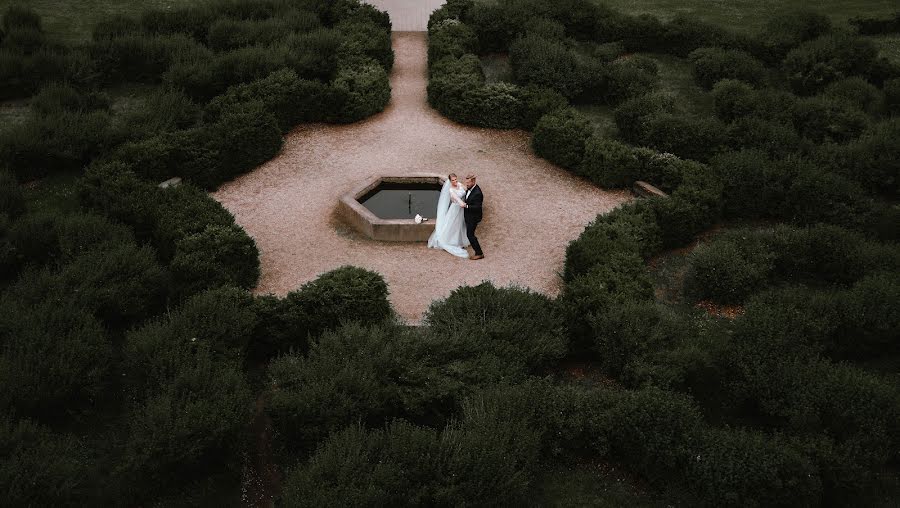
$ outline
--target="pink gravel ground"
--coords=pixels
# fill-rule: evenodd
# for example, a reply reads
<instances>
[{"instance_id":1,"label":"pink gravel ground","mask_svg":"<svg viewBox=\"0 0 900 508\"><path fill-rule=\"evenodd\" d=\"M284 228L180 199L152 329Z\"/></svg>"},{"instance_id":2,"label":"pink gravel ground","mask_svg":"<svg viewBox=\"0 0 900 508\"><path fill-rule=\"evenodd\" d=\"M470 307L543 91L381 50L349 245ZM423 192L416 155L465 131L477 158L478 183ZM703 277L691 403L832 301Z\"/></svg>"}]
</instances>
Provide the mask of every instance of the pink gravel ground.
<instances>
[{"instance_id":1,"label":"pink gravel ground","mask_svg":"<svg viewBox=\"0 0 900 508\"><path fill-rule=\"evenodd\" d=\"M391 78L392 100L384 112L352 125L306 124L288 133L283 152L254 171L224 185L212 195L234 214L237 221L256 241L261 253L261 277L255 293L283 295L327 271L349 264L379 272L389 284L391 303L402 318L413 324L419 321L433 300L445 298L456 287L490 281L499 286L518 285L552 296L558 294L565 248L594 217L632 199L627 191L605 191L535 156L530 150L528 132L481 129L456 124L440 116L426 104L426 34L421 32L394 32L393 39L396 61ZM477 233L487 258L477 261L457 258L445 252L427 249L424 243L376 242L362 237L336 219L335 212L339 197L374 175L401 175L417 173L476 173L485 197L484 219Z\"/></svg>"}]
</instances>

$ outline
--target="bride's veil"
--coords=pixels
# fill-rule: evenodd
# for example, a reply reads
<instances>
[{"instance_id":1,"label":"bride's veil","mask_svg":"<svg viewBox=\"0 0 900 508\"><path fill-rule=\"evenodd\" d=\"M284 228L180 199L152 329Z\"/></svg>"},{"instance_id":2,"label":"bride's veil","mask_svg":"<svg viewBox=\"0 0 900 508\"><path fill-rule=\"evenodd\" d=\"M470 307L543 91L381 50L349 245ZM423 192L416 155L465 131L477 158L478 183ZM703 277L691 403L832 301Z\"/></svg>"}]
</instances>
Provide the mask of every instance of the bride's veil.
<instances>
[{"instance_id":1,"label":"bride's veil","mask_svg":"<svg viewBox=\"0 0 900 508\"><path fill-rule=\"evenodd\" d=\"M435 241L440 235L441 229L445 223L445 218L449 209L451 200L450 195L451 182L449 178L444 182L440 195L437 207L435 221L435 230L428 242L429 247L438 247Z\"/></svg>"}]
</instances>

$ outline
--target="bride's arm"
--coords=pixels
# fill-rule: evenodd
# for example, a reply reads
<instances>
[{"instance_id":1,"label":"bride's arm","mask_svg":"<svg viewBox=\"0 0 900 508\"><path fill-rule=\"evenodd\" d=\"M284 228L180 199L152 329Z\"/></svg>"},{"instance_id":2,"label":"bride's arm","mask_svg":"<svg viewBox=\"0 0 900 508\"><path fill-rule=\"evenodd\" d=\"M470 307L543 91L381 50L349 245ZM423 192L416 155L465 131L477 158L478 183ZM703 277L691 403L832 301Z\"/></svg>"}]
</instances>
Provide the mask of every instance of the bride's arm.
<instances>
[{"instance_id":1,"label":"bride's arm","mask_svg":"<svg viewBox=\"0 0 900 508\"><path fill-rule=\"evenodd\" d=\"M453 191L450 192L450 197L453 202L459 205L464 204L464 202L461 197L460 197Z\"/></svg>"}]
</instances>

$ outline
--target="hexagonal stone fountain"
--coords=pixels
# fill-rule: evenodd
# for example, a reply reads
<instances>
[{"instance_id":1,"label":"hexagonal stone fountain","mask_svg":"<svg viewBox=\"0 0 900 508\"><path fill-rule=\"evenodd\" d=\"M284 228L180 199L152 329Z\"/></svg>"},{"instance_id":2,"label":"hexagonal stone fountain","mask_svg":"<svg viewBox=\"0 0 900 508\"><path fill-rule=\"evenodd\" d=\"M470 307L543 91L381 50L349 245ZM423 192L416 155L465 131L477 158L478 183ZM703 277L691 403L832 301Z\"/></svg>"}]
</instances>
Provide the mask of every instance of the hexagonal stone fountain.
<instances>
[{"instance_id":1,"label":"hexagonal stone fountain","mask_svg":"<svg viewBox=\"0 0 900 508\"><path fill-rule=\"evenodd\" d=\"M405 176L386 176L374 177L361 186L341 197L338 207L339 214L360 233L374 240L412 242L427 241L434 229L434 220L441 187L447 177L431 174L413 174ZM414 218L417 214L427 219L418 225Z\"/></svg>"}]
</instances>

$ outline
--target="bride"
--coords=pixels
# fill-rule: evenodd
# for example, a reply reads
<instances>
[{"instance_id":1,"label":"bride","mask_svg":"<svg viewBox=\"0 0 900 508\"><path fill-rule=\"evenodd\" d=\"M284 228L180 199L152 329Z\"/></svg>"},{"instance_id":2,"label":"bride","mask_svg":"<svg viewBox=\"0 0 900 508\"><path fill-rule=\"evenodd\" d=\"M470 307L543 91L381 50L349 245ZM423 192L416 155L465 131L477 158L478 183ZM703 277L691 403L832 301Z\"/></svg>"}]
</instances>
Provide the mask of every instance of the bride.
<instances>
[{"instance_id":1,"label":"bride","mask_svg":"<svg viewBox=\"0 0 900 508\"><path fill-rule=\"evenodd\" d=\"M443 249L456 256L468 258L468 253L465 248L470 244L467 238L462 204L466 191L465 186L459 182L456 174L451 173L443 185L438 204L434 232L428 240L428 248Z\"/></svg>"}]
</instances>

